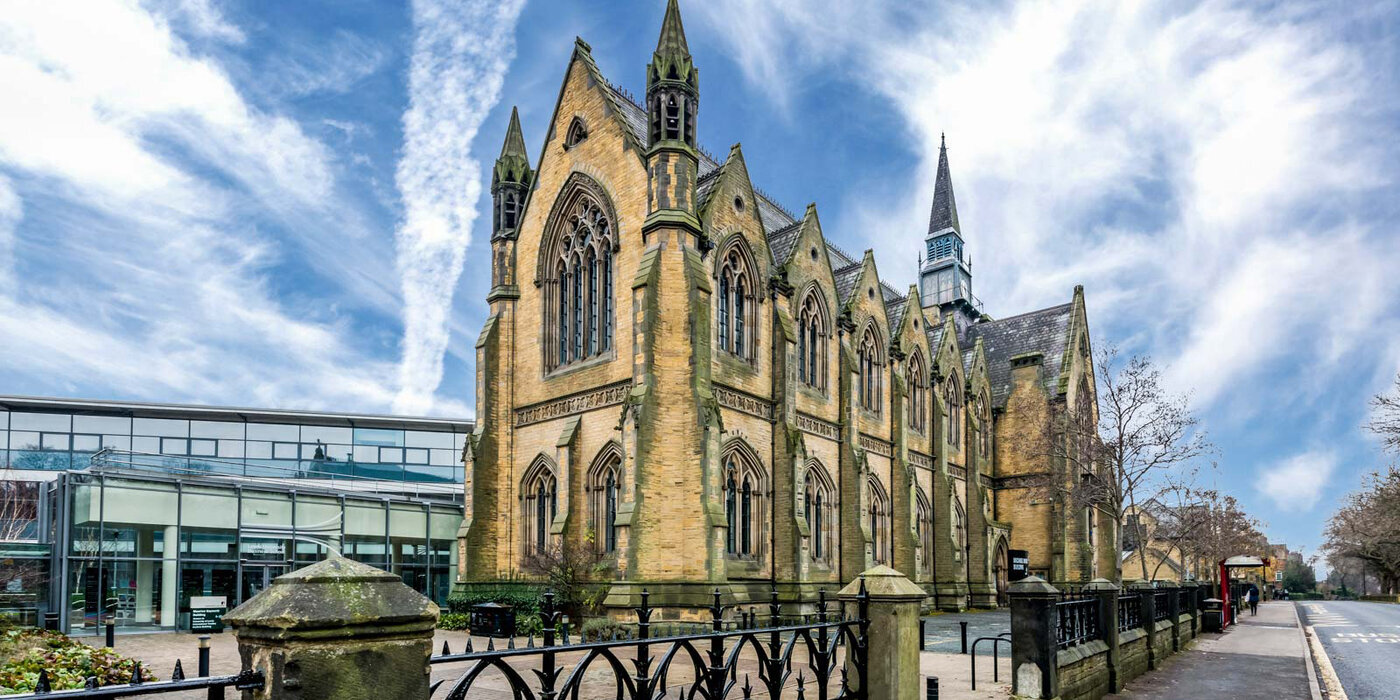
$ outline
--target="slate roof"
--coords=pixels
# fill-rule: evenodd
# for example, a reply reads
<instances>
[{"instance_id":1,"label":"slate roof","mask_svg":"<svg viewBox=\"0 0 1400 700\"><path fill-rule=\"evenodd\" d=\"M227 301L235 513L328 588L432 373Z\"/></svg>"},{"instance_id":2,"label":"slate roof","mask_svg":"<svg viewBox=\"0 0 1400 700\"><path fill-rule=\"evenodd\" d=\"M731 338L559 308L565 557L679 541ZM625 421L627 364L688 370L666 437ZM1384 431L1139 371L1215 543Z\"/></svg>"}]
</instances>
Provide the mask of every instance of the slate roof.
<instances>
[{"instance_id":1,"label":"slate roof","mask_svg":"<svg viewBox=\"0 0 1400 700\"><path fill-rule=\"evenodd\" d=\"M797 237L797 228L793 227L799 220L763 193L756 190L755 194L764 231L768 238L770 253L775 263L781 264L787 262ZM649 137L647 131L647 114L644 107L636 103L631 95L619 87L608 82L607 86L612 92L623 119L639 144L647 144ZM722 164L703 149L697 149L699 153L697 185L697 201L703 202L712 191L705 186L712 188L716 179L710 176ZM828 241L827 246L833 269L842 268L858 261L837 248ZM886 283L881 284L882 295L887 303L904 297L898 291ZM791 236L790 242L782 239L787 235Z\"/></svg>"},{"instance_id":2,"label":"slate roof","mask_svg":"<svg viewBox=\"0 0 1400 700\"><path fill-rule=\"evenodd\" d=\"M861 264L853 262L835 270L834 274L838 301L843 307L852 294L861 272Z\"/></svg>"},{"instance_id":3,"label":"slate roof","mask_svg":"<svg viewBox=\"0 0 1400 700\"><path fill-rule=\"evenodd\" d=\"M939 347L944 330L944 326L940 321L926 325L927 330L926 332L929 342L930 351L936 355Z\"/></svg>"},{"instance_id":4,"label":"slate roof","mask_svg":"<svg viewBox=\"0 0 1400 700\"><path fill-rule=\"evenodd\" d=\"M993 405L999 407L1004 406L1011 389L1011 358L1030 352L1043 353L1043 371L1047 389L1056 390L1063 362L1071 322L1072 302L1056 306L998 320L980 322L969 327L962 342L965 347L973 347L978 337L983 340L988 363L988 369Z\"/></svg>"},{"instance_id":5,"label":"slate roof","mask_svg":"<svg viewBox=\"0 0 1400 700\"><path fill-rule=\"evenodd\" d=\"M904 314L907 309L907 297L890 300L886 300L886 313L889 324L890 332L893 335L900 326Z\"/></svg>"}]
</instances>

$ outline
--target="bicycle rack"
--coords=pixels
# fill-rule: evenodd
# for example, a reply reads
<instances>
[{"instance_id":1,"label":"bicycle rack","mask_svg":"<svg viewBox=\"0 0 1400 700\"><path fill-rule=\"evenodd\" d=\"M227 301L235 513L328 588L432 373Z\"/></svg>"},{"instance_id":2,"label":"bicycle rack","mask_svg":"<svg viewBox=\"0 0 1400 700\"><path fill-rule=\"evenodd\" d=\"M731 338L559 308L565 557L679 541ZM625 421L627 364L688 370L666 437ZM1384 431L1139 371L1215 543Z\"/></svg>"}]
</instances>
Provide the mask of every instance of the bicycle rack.
<instances>
[{"instance_id":1,"label":"bicycle rack","mask_svg":"<svg viewBox=\"0 0 1400 700\"><path fill-rule=\"evenodd\" d=\"M998 663L999 659L998 646L999 643L1005 643L1010 644L1009 632L1005 632L993 637L980 637L973 641L971 649L970 661L971 663L971 689L976 691L976 669L977 647L979 643L986 641L992 642L993 646L993 656L994 658L993 669L994 682L999 682L999 672Z\"/></svg>"}]
</instances>

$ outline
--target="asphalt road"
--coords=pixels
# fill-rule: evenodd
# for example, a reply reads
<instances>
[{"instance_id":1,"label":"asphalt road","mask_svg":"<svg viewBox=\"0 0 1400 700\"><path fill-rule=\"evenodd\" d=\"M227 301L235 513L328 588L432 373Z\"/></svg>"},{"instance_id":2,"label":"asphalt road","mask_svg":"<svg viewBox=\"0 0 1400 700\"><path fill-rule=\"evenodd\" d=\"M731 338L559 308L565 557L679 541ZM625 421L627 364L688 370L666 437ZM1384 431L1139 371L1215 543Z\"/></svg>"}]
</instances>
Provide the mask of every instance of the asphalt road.
<instances>
[{"instance_id":1,"label":"asphalt road","mask_svg":"<svg viewBox=\"0 0 1400 700\"><path fill-rule=\"evenodd\" d=\"M1002 610L939 614L924 618L925 651L948 653L961 653L961 631L959 622L968 621L968 643L970 651L975 640L980 637L994 637L1001 633L1010 631L1010 617L1008 608ZM979 655L993 655L993 642L984 642L976 647ZM1000 645L1000 656L1008 656L1010 647L1007 642Z\"/></svg>"},{"instance_id":2,"label":"asphalt road","mask_svg":"<svg viewBox=\"0 0 1400 700\"><path fill-rule=\"evenodd\" d=\"M1298 602L1304 624L1313 627L1325 650L1349 700L1380 700L1400 697L1400 604L1341 601Z\"/></svg>"}]
</instances>

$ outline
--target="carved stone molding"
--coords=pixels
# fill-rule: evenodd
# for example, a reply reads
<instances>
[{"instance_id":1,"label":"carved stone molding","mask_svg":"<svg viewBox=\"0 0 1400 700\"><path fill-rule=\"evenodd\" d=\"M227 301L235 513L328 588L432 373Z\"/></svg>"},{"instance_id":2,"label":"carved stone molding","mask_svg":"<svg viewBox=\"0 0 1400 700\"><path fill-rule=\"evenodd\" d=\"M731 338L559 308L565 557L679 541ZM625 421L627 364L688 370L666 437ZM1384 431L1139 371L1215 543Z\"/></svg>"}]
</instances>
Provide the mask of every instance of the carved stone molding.
<instances>
[{"instance_id":1,"label":"carved stone molding","mask_svg":"<svg viewBox=\"0 0 1400 700\"><path fill-rule=\"evenodd\" d=\"M965 480L967 477L967 471L965 467L950 464L948 467L949 473L953 476Z\"/></svg>"},{"instance_id":2,"label":"carved stone molding","mask_svg":"<svg viewBox=\"0 0 1400 700\"><path fill-rule=\"evenodd\" d=\"M860 448L871 453L887 457L893 456L893 444L889 442L861 432L858 439Z\"/></svg>"},{"instance_id":3,"label":"carved stone molding","mask_svg":"<svg viewBox=\"0 0 1400 700\"><path fill-rule=\"evenodd\" d=\"M934 465L932 457L922 453L910 450L908 454L909 463L914 466L933 469Z\"/></svg>"},{"instance_id":4,"label":"carved stone molding","mask_svg":"<svg viewBox=\"0 0 1400 700\"><path fill-rule=\"evenodd\" d=\"M586 392L548 401L517 409L514 413L514 426L519 427L620 404L624 401L630 388L630 380Z\"/></svg>"},{"instance_id":5,"label":"carved stone molding","mask_svg":"<svg viewBox=\"0 0 1400 700\"><path fill-rule=\"evenodd\" d=\"M840 429L838 425L803 413L798 412L795 421L797 429L805 432L835 441L840 439Z\"/></svg>"},{"instance_id":6,"label":"carved stone molding","mask_svg":"<svg viewBox=\"0 0 1400 700\"><path fill-rule=\"evenodd\" d=\"M712 390L717 402L721 406L752 415L767 420L772 420L773 414L773 402L718 384L712 384Z\"/></svg>"}]
</instances>

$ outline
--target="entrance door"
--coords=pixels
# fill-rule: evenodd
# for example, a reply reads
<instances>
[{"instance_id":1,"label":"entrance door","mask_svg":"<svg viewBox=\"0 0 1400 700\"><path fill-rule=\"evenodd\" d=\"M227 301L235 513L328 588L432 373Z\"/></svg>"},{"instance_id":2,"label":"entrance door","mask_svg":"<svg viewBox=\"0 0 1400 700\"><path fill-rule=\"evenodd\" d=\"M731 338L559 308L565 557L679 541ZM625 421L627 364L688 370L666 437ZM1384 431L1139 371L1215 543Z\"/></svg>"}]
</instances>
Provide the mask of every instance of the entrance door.
<instances>
[{"instance_id":1,"label":"entrance door","mask_svg":"<svg viewBox=\"0 0 1400 700\"><path fill-rule=\"evenodd\" d=\"M278 564L243 563L242 576L240 589L241 597L240 602L247 601L272 584L275 578L287 572L287 566Z\"/></svg>"},{"instance_id":2,"label":"entrance door","mask_svg":"<svg viewBox=\"0 0 1400 700\"><path fill-rule=\"evenodd\" d=\"M1009 605L1008 586L1009 570L1008 551L1005 539L998 543L995 558L995 582L997 593L997 605L1003 607Z\"/></svg>"}]
</instances>

